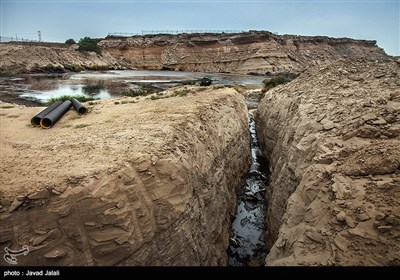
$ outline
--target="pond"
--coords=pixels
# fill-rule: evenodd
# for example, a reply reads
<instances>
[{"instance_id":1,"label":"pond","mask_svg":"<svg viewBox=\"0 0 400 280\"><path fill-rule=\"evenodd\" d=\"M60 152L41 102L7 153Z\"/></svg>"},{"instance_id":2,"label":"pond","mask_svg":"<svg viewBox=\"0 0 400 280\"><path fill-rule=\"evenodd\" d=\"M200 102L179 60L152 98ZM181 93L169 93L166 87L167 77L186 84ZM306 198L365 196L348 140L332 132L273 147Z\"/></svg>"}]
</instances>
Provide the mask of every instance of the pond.
<instances>
[{"instance_id":1,"label":"pond","mask_svg":"<svg viewBox=\"0 0 400 280\"><path fill-rule=\"evenodd\" d=\"M90 96L99 99L105 99L127 95L133 91L155 92L164 90L179 85L195 84L199 85L199 82L202 78L207 77L212 80L212 84L219 84L233 86L242 86L248 88L260 88L266 76L261 76L215 73L185 72L169 71L118 70L97 72L87 71L76 73L54 74L27 74L16 77L0 77L0 100L7 102L12 102L33 105L39 105L45 103L50 99L59 97L65 95L75 96L79 95L84 96Z\"/></svg>"}]
</instances>

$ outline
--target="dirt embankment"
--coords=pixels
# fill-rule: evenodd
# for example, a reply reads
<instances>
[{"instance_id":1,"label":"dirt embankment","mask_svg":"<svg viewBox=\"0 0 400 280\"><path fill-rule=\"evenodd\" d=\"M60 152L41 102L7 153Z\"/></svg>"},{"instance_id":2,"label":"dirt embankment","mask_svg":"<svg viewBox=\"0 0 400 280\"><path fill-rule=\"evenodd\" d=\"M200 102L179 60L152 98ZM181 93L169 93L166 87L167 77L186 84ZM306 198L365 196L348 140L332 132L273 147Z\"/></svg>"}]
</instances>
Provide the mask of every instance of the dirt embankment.
<instances>
[{"instance_id":1,"label":"dirt embankment","mask_svg":"<svg viewBox=\"0 0 400 280\"><path fill-rule=\"evenodd\" d=\"M113 57L107 51L103 51L101 55L91 52L81 52L76 50L76 46L66 47L61 47L60 44L50 45L23 44L13 43L0 44L0 75L11 76L22 73L49 72L79 71L84 70L96 70L123 69L122 65Z\"/></svg>"},{"instance_id":2,"label":"dirt embankment","mask_svg":"<svg viewBox=\"0 0 400 280\"><path fill-rule=\"evenodd\" d=\"M376 41L356 40L346 38L312 37L289 35L278 35L265 31L255 31L233 34L187 34L171 35L165 34L124 37L109 36L98 44L120 61L138 69L165 69L210 72L251 73L298 73L311 66L342 58L352 58L387 59L388 57L381 48L376 45Z\"/></svg>"},{"instance_id":3,"label":"dirt embankment","mask_svg":"<svg viewBox=\"0 0 400 280\"><path fill-rule=\"evenodd\" d=\"M249 141L247 111L243 97L234 90L225 88L202 91L193 90L186 96L152 100L143 98L137 103L137 99L129 98L98 102L87 116L79 117L72 109L52 128L48 130L30 127L29 120L39 109L20 106L9 108L2 105L0 179L1 194L0 225L1 246L16 250L25 245L30 245L29 255L17 257L20 265L226 265L230 220L234 212L236 201L235 186L239 186L240 178L249 166Z\"/></svg>"},{"instance_id":4,"label":"dirt embankment","mask_svg":"<svg viewBox=\"0 0 400 280\"><path fill-rule=\"evenodd\" d=\"M290 83L267 92L259 107L258 122L258 132L265 154L270 158L271 174L267 227L274 243L266 260L266 265L400 265L400 89L400 64L395 62L338 61L327 67L316 67L307 71Z\"/></svg>"}]
</instances>

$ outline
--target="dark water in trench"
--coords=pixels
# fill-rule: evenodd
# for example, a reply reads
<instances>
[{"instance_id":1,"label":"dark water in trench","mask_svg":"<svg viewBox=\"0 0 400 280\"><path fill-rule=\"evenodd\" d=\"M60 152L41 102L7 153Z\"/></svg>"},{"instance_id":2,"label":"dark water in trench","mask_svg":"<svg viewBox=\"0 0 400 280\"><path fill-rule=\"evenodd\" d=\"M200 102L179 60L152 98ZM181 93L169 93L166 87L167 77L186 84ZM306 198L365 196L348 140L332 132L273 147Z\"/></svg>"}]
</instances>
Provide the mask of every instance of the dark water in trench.
<instances>
[{"instance_id":1,"label":"dark water in trench","mask_svg":"<svg viewBox=\"0 0 400 280\"><path fill-rule=\"evenodd\" d=\"M265 215L266 209L265 192L267 184L267 173L268 168L266 160L262 154L260 149L256 132L256 125L253 115L249 113L249 127L251 139L251 154L252 164L237 195L237 212L232 224L230 235L230 244L228 248L229 266L256 266L263 265L266 256L265 235Z\"/></svg>"}]
</instances>

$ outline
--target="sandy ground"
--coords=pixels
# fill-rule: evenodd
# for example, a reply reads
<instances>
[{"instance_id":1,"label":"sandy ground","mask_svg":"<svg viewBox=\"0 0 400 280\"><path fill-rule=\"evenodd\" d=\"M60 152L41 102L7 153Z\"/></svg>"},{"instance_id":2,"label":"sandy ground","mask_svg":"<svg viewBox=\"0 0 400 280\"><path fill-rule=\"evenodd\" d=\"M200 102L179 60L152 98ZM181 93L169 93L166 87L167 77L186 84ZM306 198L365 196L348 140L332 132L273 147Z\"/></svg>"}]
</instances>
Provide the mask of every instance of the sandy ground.
<instances>
[{"instance_id":1,"label":"sandy ground","mask_svg":"<svg viewBox=\"0 0 400 280\"><path fill-rule=\"evenodd\" d=\"M148 97L116 99L98 102L89 106L89 114L80 117L72 108L50 130L30 126L30 118L42 109L0 103L1 124L0 187L0 245L16 250L27 244L32 248L28 256L19 260L21 265L223 265L227 263L226 249L228 245L230 220L235 210L236 198L235 189L249 164L249 140L246 104L243 97L233 89L216 87L204 88L171 89L161 97L179 92L181 96L152 100Z\"/></svg>"},{"instance_id":2,"label":"sandy ground","mask_svg":"<svg viewBox=\"0 0 400 280\"><path fill-rule=\"evenodd\" d=\"M269 193L268 232L275 242L266 260L267 265L400 265L400 259L400 120L400 63L362 60L350 61L341 60L326 66L316 67L308 70L295 80L286 85L277 87L267 92L259 107L258 124L259 137L270 160L271 178Z\"/></svg>"},{"instance_id":3,"label":"sandy ground","mask_svg":"<svg viewBox=\"0 0 400 280\"><path fill-rule=\"evenodd\" d=\"M207 95L206 91L189 94L197 100L187 103L186 97L162 99L162 103L149 97L132 98L128 97L84 103L90 109L87 115L80 115L72 108L50 129L41 129L30 124L30 119L46 107L35 107L31 108L14 104L0 103L1 129L1 173L0 190L5 197L27 194L36 188L46 186L50 182L54 183L63 178L78 178L92 173L98 170L110 170L124 162L133 154L144 147L150 152L160 149L160 144L167 142L174 142L174 135L169 126L178 123L187 118L187 114L194 114L202 103L201 100ZM175 109L185 105L185 113L181 114ZM159 138L159 143L153 140ZM166 95L174 91L170 90Z\"/></svg>"}]
</instances>

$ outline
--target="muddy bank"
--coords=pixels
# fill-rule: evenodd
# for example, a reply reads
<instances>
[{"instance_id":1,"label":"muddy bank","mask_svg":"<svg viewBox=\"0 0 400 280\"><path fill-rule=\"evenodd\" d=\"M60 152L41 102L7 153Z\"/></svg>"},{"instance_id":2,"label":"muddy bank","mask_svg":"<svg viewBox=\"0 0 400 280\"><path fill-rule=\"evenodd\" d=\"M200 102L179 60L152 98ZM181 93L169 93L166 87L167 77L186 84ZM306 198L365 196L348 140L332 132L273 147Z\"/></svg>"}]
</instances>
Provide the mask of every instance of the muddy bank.
<instances>
[{"instance_id":1,"label":"muddy bank","mask_svg":"<svg viewBox=\"0 0 400 280\"><path fill-rule=\"evenodd\" d=\"M81 117L71 110L50 130L29 127L29 120L39 109L20 106L8 108L2 104L1 163L1 193L0 226L1 246L16 250L27 244L31 249L28 255L18 257L18 265L226 265L230 222L235 209L236 197L234 188L239 185L241 177L250 164L247 110L243 97L234 90L225 88L197 91L194 86L186 95L154 100L142 98L138 101L133 98L105 101L101 101L91 107L88 115Z\"/></svg>"},{"instance_id":2,"label":"muddy bank","mask_svg":"<svg viewBox=\"0 0 400 280\"><path fill-rule=\"evenodd\" d=\"M268 201L267 226L271 249L266 259L266 265L400 265L400 259L400 110L400 72L399 63L394 62L338 61L329 66L312 68L290 83L268 91L260 104L257 117L258 133L263 150L269 159L271 169L270 186L267 192Z\"/></svg>"}]
</instances>

